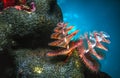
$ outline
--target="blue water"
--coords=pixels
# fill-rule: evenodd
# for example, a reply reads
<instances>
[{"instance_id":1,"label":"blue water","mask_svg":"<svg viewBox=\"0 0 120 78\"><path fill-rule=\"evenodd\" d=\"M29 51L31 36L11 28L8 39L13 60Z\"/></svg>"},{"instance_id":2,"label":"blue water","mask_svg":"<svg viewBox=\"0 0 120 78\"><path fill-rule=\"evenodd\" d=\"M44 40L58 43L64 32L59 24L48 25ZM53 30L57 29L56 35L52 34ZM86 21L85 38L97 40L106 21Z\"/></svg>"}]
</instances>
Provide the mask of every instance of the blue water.
<instances>
[{"instance_id":1,"label":"blue water","mask_svg":"<svg viewBox=\"0 0 120 78\"><path fill-rule=\"evenodd\" d=\"M64 18L64 21L69 23L69 25L73 25L76 27L73 29L78 29L81 31L76 35L75 39L76 39L80 36L78 35L82 35L86 32L91 32L95 30L98 31L104 31L108 33L111 37L110 36L111 44L109 46L109 50L110 51L106 52L106 57L101 61L101 70L107 73L113 78L120 78L119 72L120 66L120 33L120 1L116 0L58 0L58 4L59 4L62 10Z\"/></svg>"}]
</instances>

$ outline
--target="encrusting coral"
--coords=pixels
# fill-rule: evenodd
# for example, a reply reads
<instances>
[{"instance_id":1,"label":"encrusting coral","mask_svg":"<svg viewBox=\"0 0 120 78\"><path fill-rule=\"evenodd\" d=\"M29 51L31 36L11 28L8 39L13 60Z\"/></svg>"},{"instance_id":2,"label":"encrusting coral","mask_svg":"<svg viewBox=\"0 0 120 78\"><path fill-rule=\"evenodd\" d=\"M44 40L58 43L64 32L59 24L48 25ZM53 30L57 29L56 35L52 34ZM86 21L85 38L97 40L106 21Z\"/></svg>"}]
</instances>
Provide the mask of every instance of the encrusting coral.
<instances>
[{"instance_id":1,"label":"encrusting coral","mask_svg":"<svg viewBox=\"0 0 120 78\"><path fill-rule=\"evenodd\" d=\"M6 0L8 1L7 3L11 2L11 6L4 7L4 9L0 11L1 12L0 15L0 46L2 53L5 50L10 50L8 49L19 47L34 48L43 47L47 47L48 42L50 42L50 40L49 36L52 32L52 30L56 25L59 22L63 20L62 12L59 6L58 5L56 0L26 0L25 4L14 3L16 4L12 6L12 1L14 0ZM3 7L1 4L0 7ZM15 0L17 1L19 0Z\"/></svg>"},{"instance_id":2,"label":"encrusting coral","mask_svg":"<svg viewBox=\"0 0 120 78\"><path fill-rule=\"evenodd\" d=\"M100 59L104 58L103 57L101 53L96 53L98 52L94 49L97 48L107 51L108 49L101 44L101 42L108 43L109 45L110 41L106 39L110 37L110 36L104 32L99 32L101 33L95 32L88 34L87 33L84 35L85 36L76 41L72 42L71 43L71 38L73 38L78 32L78 30L74 31L73 33L69 34L68 33L73 27L74 26L67 27L67 24L63 23L58 23L56 28L54 30L55 34L54 32L51 36L51 38L55 39L59 39L48 44L51 46L55 46L62 47L62 49L54 51L49 52L48 51L47 56L51 56L66 55L69 57L73 52L75 50L77 50L77 52L79 56L87 67L93 71L96 71L96 73L99 69L99 64L94 57L95 57L100 60ZM87 45L85 47L85 43L84 41L86 40ZM65 61L69 59L67 57L67 59Z\"/></svg>"}]
</instances>

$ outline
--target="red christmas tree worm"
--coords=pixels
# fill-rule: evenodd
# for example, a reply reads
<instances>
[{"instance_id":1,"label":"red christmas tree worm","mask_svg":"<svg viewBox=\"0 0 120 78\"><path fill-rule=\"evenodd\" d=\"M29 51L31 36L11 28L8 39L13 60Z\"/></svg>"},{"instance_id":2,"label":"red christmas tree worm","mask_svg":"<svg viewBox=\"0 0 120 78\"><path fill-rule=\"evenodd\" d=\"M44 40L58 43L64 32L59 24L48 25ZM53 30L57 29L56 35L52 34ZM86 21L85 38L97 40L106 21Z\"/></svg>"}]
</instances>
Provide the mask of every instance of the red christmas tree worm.
<instances>
[{"instance_id":1,"label":"red christmas tree worm","mask_svg":"<svg viewBox=\"0 0 120 78\"><path fill-rule=\"evenodd\" d=\"M70 42L72 37L73 38L78 32L78 30L77 30L70 34L68 34L68 30L69 32L73 27L74 26L67 27L67 24L63 23L58 23L56 28L54 30L55 34L54 32L51 36L51 38L55 39L59 39L55 41L52 42L48 44L51 46L55 46L62 47L62 49L54 51L49 52L48 51L47 56L51 56L66 55L69 57L75 49L76 49L79 56L87 67L93 71L98 71L99 69L99 63L91 56L95 56L98 60L99 58L99 60L103 58L103 56L101 54L97 53L95 49L94 48L96 47L106 51L108 50L107 48L103 46L101 42L108 43L110 43L110 41L105 38L107 38L110 36L103 32L97 33L99 32L94 32L90 34L89 33L89 37L88 38L88 33L87 35L86 33L84 37L79 39L79 40L74 42L74 44L71 44ZM84 40L86 40L87 44L87 49L86 47L85 45L84 47Z\"/></svg>"}]
</instances>

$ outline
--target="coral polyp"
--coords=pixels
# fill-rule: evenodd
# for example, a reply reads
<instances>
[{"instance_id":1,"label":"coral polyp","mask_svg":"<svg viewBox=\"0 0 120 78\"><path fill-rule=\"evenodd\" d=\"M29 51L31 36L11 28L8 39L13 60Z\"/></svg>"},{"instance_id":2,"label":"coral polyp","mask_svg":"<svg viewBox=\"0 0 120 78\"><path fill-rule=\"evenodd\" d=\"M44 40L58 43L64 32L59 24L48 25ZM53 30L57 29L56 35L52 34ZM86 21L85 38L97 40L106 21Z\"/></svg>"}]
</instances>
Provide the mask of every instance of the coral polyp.
<instances>
[{"instance_id":1,"label":"coral polyp","mask_svg":"<svg viewBox=\"0 0 120 78\"><path fill-rule=\"evenodd\" d=\"M47 53L47 56L51 56L66 55L69 57L74 51L75 50L76 50L79 56L82 60L85 65L91 70L94 71L98 71L99 69L99 64L94 57L95 57L100 60L103 58L103 54L102 56L101 53L98 53L95 48L98 48L102 50L108 51L108 50L102 43L102 42L107 43L109 44L110 42L107 38L111 37L110 36L104 32L93 32L88 34L87 32L84 36L84 37L79 38L79 40L73 42L73 41L70 40L78 33L78 30L77 30L70 34L67 33L71 30L72 30L73 26L71 26L67 27L67 24L63 23L58 23L55 29L54 30L55 34L54 32L51 36L52 39L59 39L48 44L51 46L54 46L63 47L59 50L53 51ZM69 58L65 59L68 60L68 59ZM87 46L86 44L87 42Z\"/></svg>"}]
</instances>

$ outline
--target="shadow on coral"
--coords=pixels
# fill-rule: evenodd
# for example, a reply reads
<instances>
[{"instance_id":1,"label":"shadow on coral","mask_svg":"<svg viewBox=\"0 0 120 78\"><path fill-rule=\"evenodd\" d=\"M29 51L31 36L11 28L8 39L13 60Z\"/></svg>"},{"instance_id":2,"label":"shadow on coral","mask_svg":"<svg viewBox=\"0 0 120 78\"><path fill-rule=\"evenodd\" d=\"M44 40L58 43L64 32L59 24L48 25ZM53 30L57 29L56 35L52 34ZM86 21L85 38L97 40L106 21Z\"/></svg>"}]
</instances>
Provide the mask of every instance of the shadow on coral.
<instances>
[{"instance_id":1,"label":"shadow on coral","mask_svg":"<svg viewBox=\"0 0 120 78\"><path fill-rule=\"evenodd\" d=\"M96 73L97 72L91 72L87 70L85 70L84 73L85 78L112 78L110 75L104 72L100 71Z\"/></svg>"},{"instance_id":2,"label":"shadow on coral","mask_svg":"<svg viewBox=\"0 0 120 78\"><path fill-rule=\"evenodd\" d=\"M14 74L16 74L15 71L16 68L15 67L14 58L10 55L8 53L4 52L5 53L0 53L0 78L15 78L16 75Z\"/></svg>"}]
</instances>

